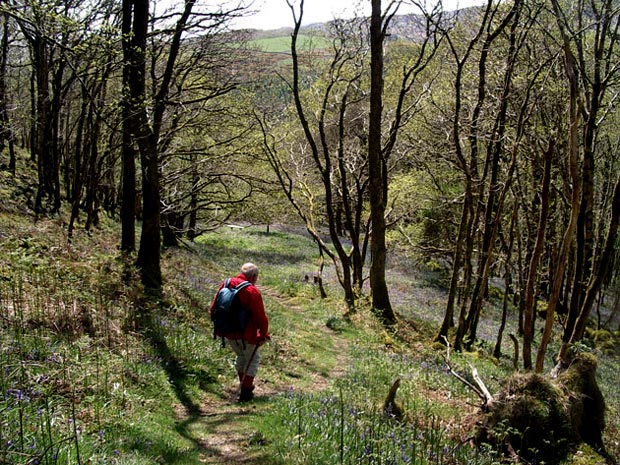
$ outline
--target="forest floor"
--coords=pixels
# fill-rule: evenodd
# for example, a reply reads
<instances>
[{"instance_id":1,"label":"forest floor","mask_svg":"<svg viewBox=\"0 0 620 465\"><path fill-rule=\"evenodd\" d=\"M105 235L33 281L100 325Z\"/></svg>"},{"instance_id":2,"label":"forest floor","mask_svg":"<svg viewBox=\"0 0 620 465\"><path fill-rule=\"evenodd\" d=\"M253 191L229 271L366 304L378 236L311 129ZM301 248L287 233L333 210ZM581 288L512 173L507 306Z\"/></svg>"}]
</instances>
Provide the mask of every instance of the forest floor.
<instances>
[{"instance_id":1,"label":"forest floor","mask_svg":"<svg viewBox=\"0 0 620 465\"><path fill-rule=\"evenodd\" d=\"M316 287L304 280L316 263L308 258L315 249L302 233L291 234L288 230L265 234L263 230L221 231L191 250L179 249L165 253L167 304L157 308L156 329L162 330L160 341L127 326L135 310L135 289L123 287L118 256L118 224L107 217L93 233L77 229L71 241L66 240L67 216L33 217L19 189L19 179L0 179L0 255L0 301L9 303L1 308L0 373L14 377L1 379L3 387L11 387L3 399L10 411L0 402L0 430L12 432L28 406L34 416L41 408L21 402L10 404L24 380L56 380L45 384L57 409L80 410L85 425L81 452L90 454L89 463L194 465L205 464L286 465L290 456L299 462L317 450L297 448L289 457L286 447L297 442L296 430L289 431L276 413L290 394L326 394L326 399L340 383L369 402L362 406L379 409L394 377L403 377L399 400L426 427L429 416L443 420L446 430L457 431L474 407L471 393L445 373L443 347L433 347L431 340L442 319L445 306L445 289L438 276L417 265L404 254L393 257L388 277L392 301L399 322L394 332L386 331L367 309L343 324L343 305L333 271L325 271L327 286L334 298L320 299ZM231 350L222 350L209 334L210 322L203 310L223 274L237 267L249 256L263 267L259 284L271 323L272 341L261 348L262 358L253 402L237 404L238 388ZM506 367L511 365L513 350L506 336L500 361L485 356L494 345L501 308L496 297L488 301L479 328L480 343L473 352L460 355L461 366L476 365L495 393ZM620 456L618 416L617 354L600 359L599 377L609 406L607 441L614 456ZM58 451L71 458L77 433L58 428ZM50 434L43 421L32 442L43 443ZM25 335L29 346L18 352L15 337ZM30 306L34 318L14 318ZM9 454L14 450L0 447L0 463ZM18 438L27 444L29 429ZM515 331L514 322L506 328L506 335ZM87 330L93 330L99 337L86 337ZM501 295L500 284L490 295ZM37 392L37 381L27 388Z\"/></svg>"}]
</instances>

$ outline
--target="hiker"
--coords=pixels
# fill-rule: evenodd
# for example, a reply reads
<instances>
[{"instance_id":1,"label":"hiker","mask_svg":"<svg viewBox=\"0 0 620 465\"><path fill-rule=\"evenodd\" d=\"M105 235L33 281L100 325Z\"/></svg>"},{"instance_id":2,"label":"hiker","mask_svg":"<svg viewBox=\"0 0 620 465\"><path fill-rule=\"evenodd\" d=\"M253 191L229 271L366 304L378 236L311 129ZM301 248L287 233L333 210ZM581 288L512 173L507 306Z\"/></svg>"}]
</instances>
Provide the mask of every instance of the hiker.
<instances>
[{"instance_id":1,"label":"hiker","mask_svg":"<svg viewBox=\"0 0 620 465\"><path fill-rule=\"evenodd\" d=\"M260 352L259 347L271 338L268 333L268 319L266 315L261 294L255 285L257 281L259 272L258 267L251 263L246 263L241 268L240 274L225 281L219 286L218 293L228 281L229 288L235 287L247 281L251 284L241 289L235 298L240 306L248 312L247 322L244 329L224 334L223 330L219 330L216 324L214 328L215 336L221 336L236 354L235 366L240 384L240 393L239 402L245 402L253 399L254 379L257 373L260 359ZM211 316L213 317L217 294L217 292L210 309Z\"/></svg>"}]
</instances>

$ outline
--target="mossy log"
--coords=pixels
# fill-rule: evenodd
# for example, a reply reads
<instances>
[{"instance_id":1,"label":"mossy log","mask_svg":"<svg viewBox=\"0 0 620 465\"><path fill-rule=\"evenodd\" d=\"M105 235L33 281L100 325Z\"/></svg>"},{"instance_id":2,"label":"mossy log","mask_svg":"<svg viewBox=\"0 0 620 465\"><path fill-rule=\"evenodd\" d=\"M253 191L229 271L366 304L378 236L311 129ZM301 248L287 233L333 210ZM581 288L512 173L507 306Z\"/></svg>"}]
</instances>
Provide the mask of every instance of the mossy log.
<instances>
[{"instance_id":1,"label":"mossy log","mask_svg":"<svg viewBox=\"0 0 620 465\"><path fill-rule=\"evenodd\" d=\"M556 378L533 373L516 373L506 380L501 390L486 407L487 412L481 412L474 436L476 445L488 444L501 449L505 454L530 463L559 464L582 441L593 447L612 464L613 461L605 451L602 439L605 422L605 402L596 381L596 358L586 353L579 353L573 357Z\"/></svg>"}]
</instances>

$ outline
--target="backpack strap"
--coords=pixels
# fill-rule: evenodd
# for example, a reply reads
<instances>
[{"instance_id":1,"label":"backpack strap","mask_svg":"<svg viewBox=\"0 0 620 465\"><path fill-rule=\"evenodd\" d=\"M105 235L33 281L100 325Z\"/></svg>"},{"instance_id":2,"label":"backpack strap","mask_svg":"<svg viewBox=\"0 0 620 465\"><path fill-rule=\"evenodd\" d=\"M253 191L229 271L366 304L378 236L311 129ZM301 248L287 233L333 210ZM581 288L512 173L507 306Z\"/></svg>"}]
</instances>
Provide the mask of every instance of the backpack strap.
<instances>
[{"instance_id":1,"label":"backpack strap","mask_svg":"<svg viewBox=\"0 0 620 465\"><path fill-rule=\"evenodd\" d=\"M249 281L245 280L233 288L236 290L240 290L253 284ZM231 278L227 278L224 282L223 288L224 287L230 288L230 284Z\"/></svg>"},{"instance_id":2,"label":"backpack strap","mask_svg":"<svg viewBox=\"0 0 620 465\"><path fill-rule=\"evenodd\" d=\"M253 284L247 280L242 282L235 287L235 289L240 290L245 288Z\"/></svg>"}]
</instances>

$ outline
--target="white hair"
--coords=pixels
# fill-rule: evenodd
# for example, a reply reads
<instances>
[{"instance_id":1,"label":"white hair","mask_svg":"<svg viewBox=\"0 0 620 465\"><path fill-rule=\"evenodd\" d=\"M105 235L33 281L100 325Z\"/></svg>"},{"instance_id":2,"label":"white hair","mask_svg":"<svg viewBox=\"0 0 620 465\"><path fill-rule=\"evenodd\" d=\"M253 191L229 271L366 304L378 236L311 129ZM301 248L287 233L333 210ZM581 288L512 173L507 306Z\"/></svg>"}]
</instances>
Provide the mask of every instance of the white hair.
<instances>
[{"instance_id":1,"label":"white hair","mask_svg":"<svg viewBox=\"0 0 620 465\"><path fill-rule=\"evenodd\" d=\"M241 273L242 273L250 280L258 276L259 270L257 266L255 264L251 263L245 263L241 268Z\"/></svg>"}]
</instances>

